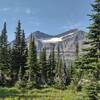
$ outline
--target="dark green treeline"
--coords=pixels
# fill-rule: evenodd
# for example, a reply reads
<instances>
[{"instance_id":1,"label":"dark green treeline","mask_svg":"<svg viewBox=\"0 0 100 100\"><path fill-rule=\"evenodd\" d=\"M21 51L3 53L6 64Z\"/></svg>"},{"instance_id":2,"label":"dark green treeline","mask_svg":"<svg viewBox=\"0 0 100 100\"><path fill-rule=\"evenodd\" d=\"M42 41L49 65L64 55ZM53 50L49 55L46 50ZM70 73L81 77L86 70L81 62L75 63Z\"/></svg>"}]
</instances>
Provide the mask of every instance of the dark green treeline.
<instances>
[{"instance_id":1,"label":"dark green treeline","mask_svg":"<svg viewBox=\"0 0 100 100\"><path fill-rule=\"evenodd\" d=\"M14 42L10 43L9 44L8 39L6 26L6 22L4 22L4 24L3 28L1 32L0 39L0 86L5 86L10 87L14 86L23 87L33 88L31 87L40 87L45 85L49 85L51 86L57 84L59 85L59 81L60 83L60 87L61 85L66 86L67 83L63 81L61 77L60 72L62 73L63 66L65 66L63 60L62 62L62 58L56 59L59 58L55 54L54 46L51 50L49 57L47 58L46 48L42 48L39 54L39 57L37 57L37 51L35 43L35 39L33 35L31 33L30 40L27 42L26 43L25 33L21 26L21 23L19 19L16 29ZM60 55L60 51L58 51L58 55ZM66 76L65 74L64 74L65 76L62 77L67 77Z\"/></svg>"}]
</instances>

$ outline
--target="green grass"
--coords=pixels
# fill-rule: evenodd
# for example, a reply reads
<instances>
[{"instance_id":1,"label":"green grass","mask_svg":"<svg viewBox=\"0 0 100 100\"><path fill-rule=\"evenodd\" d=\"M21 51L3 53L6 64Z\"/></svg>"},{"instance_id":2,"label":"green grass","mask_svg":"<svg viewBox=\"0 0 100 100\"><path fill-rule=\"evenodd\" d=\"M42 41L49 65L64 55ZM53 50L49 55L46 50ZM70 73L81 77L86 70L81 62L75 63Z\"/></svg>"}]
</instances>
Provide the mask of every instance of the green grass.
<instances>
[{"instance_id":1,"label":"green grass","mask_svg":"<svg viewBox=\"0 0 100 100\"><path fill-rule=\"evenodd\" d=\"M77 96L76 95L74 91L63 90L52 88L39 89L35 89L27 91L28 90L24 91L21 91L15 88L0 88L0 100L2 100L3 96L5 99L3 100L19 100L19 96L20 98L20 100L76 100L71 98L70 99L70 94L73 98L73 96Z\"/></svg>"}]
</instances>

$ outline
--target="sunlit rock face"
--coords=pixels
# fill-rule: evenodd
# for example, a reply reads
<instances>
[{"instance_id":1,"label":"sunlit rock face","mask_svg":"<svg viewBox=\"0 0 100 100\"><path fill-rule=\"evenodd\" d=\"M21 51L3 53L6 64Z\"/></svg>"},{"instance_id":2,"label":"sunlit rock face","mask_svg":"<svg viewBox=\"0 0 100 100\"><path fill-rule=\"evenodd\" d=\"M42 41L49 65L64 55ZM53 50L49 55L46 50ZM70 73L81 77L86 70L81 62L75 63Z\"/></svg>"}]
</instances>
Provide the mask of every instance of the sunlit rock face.
<instances>
[{"instance_id":1,"label":"sunlit rock face","mask_svg":"<svg viewBox=\"0 0 100 100\"><path fill-rule=\"evenodd\" d=\"M53 36L43 33L39 31L37 31L31 34L35 37L35 41L37 48L38 55L39 53L41 49L41 48L45 47L46 49L47 54L48 56L50 52L53 47L55 48L55 53L57 53L58 47L59 45L60 50L60 54L66 62L68 62L73 59L75 58L76 52L76 45L78 42L80 55L82 52L82 48L84 47L83 42L85 38L85 32L77 29L74 29L70 30L66 32ZM30 37L30 35L27 39L28 42Z\"/></svg>"}]
</instances>

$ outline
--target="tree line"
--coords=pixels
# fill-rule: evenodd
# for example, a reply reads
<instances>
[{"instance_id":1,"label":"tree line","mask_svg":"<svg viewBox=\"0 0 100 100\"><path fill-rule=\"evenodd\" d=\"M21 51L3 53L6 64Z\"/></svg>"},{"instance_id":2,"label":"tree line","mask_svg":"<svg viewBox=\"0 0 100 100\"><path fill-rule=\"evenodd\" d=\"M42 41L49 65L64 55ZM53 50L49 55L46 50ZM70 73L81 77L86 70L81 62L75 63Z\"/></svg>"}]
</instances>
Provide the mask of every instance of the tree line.
<instances>
[{"instance_id":1,"label":"tree line","mask_svg":"<svg viewBox=\"0 0 100 100\"><path fill-rule=\"evenodd\" d=\"M67 75L66 65L64 63L61 57L60 58L60 54L59 45L58 47L58 51L56 56L55 53L54 47L52 47L49 57L47 59L46 47L42 48L39 54L39 57L37 57L37 52L35 42L35 37L31 34L28 44L25 37L25 33L21 26L20 19L18 22L17 28L16 26L15 38L13 42L14 43L9 43L7 38L9 37L7 36L6 21L4 24L0 37L0 85L3 86L14 86L16 85L22 87L26 87L30 88L35 87L40 87L46 85L50 85L50 86L55 84L66 86L68 83L69 78Z\"/></svg>"}]
</instances>

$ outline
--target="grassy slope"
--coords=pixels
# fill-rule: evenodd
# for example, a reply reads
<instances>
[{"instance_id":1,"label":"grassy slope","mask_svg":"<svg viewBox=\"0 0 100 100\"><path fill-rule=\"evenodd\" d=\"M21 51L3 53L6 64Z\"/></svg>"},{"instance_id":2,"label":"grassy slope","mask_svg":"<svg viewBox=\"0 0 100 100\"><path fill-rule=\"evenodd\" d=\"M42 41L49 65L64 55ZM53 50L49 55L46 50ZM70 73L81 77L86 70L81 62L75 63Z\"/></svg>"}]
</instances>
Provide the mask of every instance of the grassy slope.
<instances>
[{"instance_id":1,"label":"grassy slope","mask_svg":"<svg viewBox=\"0 0 100 100\"><path fill-rule=\"evenodd\" d=\"M5 100L19 100L18 98L19 98L19 95L21 99L20 100L25 100L25 99L28 100L77 100L77 93L75 91L71 90L60 90L52 88L47 88L39 90L40 89L35 89L28 91L24 92L26 91L21 91L15 88L0 88L0 100L1 100L3 99L1 98L6 96ZM14 95L18 95L18 96L14 96Z\"/></svg>"}]
</instances>

